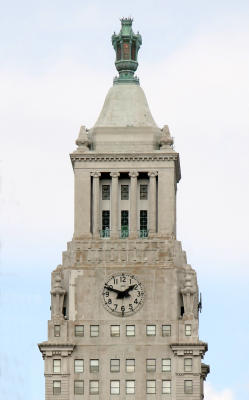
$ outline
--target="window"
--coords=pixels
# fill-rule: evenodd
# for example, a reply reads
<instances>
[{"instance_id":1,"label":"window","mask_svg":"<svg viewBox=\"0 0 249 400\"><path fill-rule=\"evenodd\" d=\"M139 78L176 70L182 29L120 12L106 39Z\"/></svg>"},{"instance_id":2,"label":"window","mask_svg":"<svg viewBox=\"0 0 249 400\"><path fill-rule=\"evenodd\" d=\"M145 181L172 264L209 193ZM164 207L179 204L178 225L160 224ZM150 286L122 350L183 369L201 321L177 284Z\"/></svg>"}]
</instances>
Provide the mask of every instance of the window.
<instances>
[{"instance_id":1,"label":"window","mask_svg":"<svg viewBox=\"0 0 249 400\"><path fill-rule=\"evenodd\" d=\"M146 184L141 184L140 187L140 200L147 200L148 198L148 185Z\"/></svg>"},{"instance_id":2,"label":"window","mask_svg":"<svg viewBox=\"0 0 249 400\"><path fill-rule=\"evenodd\" d=\"M171 370L171 359L162 359L162 372L170 372Z\"/></svg>"},{"instance_id":3,"label":"window","mask_svg":"<svg viewBox=\"0 0 249 400\"><path fill-rule=\"evenodd\" d=\"M53 381L53 394L56 395L61 394L61 381Z\"/></svg>"},{"instance_id":4,"label":"window","mask_svg":"<svg viewBox=\"0 0 249 400\"><path fill-rule=\"evenodd\" d=\"M154 380L147 380L146 383L146 393L149 394L155 394L156 392L156 381Z\"/></svg>"},{"instance_id":5,"label":"window","mask_svg":"<svg viewBox=\"0 0 249 400\"><path fill-rule=\"evenodd\" d=\"M140 237L147 237L148 235L147 228L148 221L147 214L147 210L140 210Z\"/></svg>"},{"instance_id":6,"label":"window","mask_svg":"<svg viewBox=\"0 0 249 400\"><path fill-rule=\"evenodd\" d=\"M128 237L129 233L129 214L128 210L121 210L121 238L124 237Z\"/></svg>"},{"instance_id":7,"label":"window","mask_svg":"<svg viewBox=\"0 0 249 400\"><path fill-rule=\"evenodd\" d=\"M192 370L192 358L185 358L184 361L184 371L187 372L191 372Z\"/></svg>"},{"instance_id":8,"label":"window","mask_svg":"<svg viewBox=\"0 0 249 400\"><path fill-rule=\"evenodd\" d=\"M108 210L103 210L102 213L102 237L109 237L110 235L110 211Z\"/></svg>"},{"instance_id":9,"label":"window","mask_svg":"<svg viewBox=\"0 0 249 400\"><path fill-rule=\"evenodd\" d=\"M171 336L171 325L162 325L162 336Z\"/></svg>"},{"instance_id":10,"label":"window","mask_svg":"<svg viewBox=\"0 0 249 400\"><path fill-rule=\"evenodd\" d=\"M54 325L54 335L55 337L59 337L60 335L60 325Z\"/></svg>"},{"instance_id":11,"label":"window","mask_svg":"<svg viewBox=\"0 0 249 400\"><path fill-rule=\"evenodd\" d=\"M156 334L156 325L147 325L146 328L146 332L147 336L155 336Z\"/></svg>"},{"instance_id":12,"label":"window","mask_svg":"<svg viewBox=\"0 0 249 400\"><path fill-rule=\"evenodd\" d=\"M111 359L110 362L110 372L120 372L120 360L118 359Z\"/></svg>"},{"instance_id":13,"label":"window","mask_svg":"<svg viewBox=\"0 0 249 400\"><path fill-rule=\"evenodd\" d=\"M193 392L193 384L192 380L185 380L184 383L184 393L187 394L192 394Z\"/></svg>"},{"instance_id":14,"label":"window","mask_svg":"<svg viewBox=\"0 0 249 400\"><path fill-rule=\"evenodd\" d=\"M84 336L84 326L82 325L75 325L75 336L82 337Z\"/></svg>"},{"instance_id":15,"label":"window","mask_svg":"<svg viewBox=\"0 0 249 400\"><path fill-rule=\"evenodd\" d=\"M126 372L135 372L135 359L126 359Z\"/></svg>"},{"instance_id":16,"label":"window","mask_svg":"<svg viewBox=\"0 0 249 400\"><path fill-rule=\"evenodd\" d=\"M148 372L152 372L156 371L156 359L147 359L146 362L146 371Z\"/></svg>"},{"instance_id":17,"label":"window","mask_svg":"<svg viewBox=\"0 0 249 400\"><path fill-rule=\"evenodd\" d=\"M99 325L90 325L90 336L93 337L98 337L99 335Z\"/></svg>"},{"instance_id":18,"label":"window","mask_svg":"<svg viewBox=\"0 0 249 400\"><path fill-rule=\"evenodd\" d=\"M121 200L129 200L129 186L127 185L121 185Z\"/></svg>"},{"instance_id":19,"label":"window","mask_svg":"<svg viewBox=\"0 0 249 400\"><path fill-rule=\"evenodd\" d=\"M84 394L84 381L82 380L75 380L74 383L74 394L78 395L80 394Z\"/></svg>"},{"instance_id":20,"label":"window","mask_svg":"<svg viewBox=\"0 0 249 400\"><path fill-rule=\"evenodd\" d=\"M185 335L187 336L191 336L192 332L192 326L190 324L186 324L185 327Z\"/></svg>"},{"instance_id":21,"label":"window","mask_svg":"<svg viewBox=\"0 0 249 400\"><path fill-rule=\"evenodd\" d=\"M135 336L135 325L126 325L126 336Z\"/></svg>"},{"instance_id":22,"label":"window","mask_svg":"<svg viewBox=\"0 0 249 400\"><path fill-rule=\"evenodd\" d=\"M53 373L61 373L61 360L59 359L54 359L53 362Z\"/></svg>"},{"instance_id":23,"label":"window","mask_svg":"<svg viewBox=\"0 0 249 400\"><path fill-rule=\"evenodd\" d=\"M102 187L102 200L110 200L110 185L103 184Z\"/></svg>"},{"instance_id":24,"label":"window","mask_svg":"<svg viewBox=\"0 0 249 400\"><path fill-rule=\"evenodd\" d=\"M94 395L99 394L99 381L97 380L91 380L89 383L89 393Z\"/></svg>"},{"instance_id":25,"label":"window","mask_svg":"<svg viewBox=\"0 0 249 400\"><path fill-rule=\"evenodd\" d=\"M163 380L162 383L162 394L171 394L171 381L169 380Z\"/></svg>"},{"instance_id":26,"label":"window","mask_svg":"<svg viewBox=\"0 0 249 400\"><path fill-rule=\"evenodd\" d=\"M82 359L75 359L74 362L74 372L76 373L80 373L84 372L84 360Z\"/></svg>"},{"instance_id":27,"label":"window","mask_svg":"<svg viewBox=\"0 0 249 400\"><path fill-rule=\"evenodd\" d=\"M120 394L120 381L118 380L112 380L110 383L110 394Z\"/></svg>"},{"instance_id":28,"label":"window","mask_svg":"<svg viewBox=\"0 0 249 400\"><path fill-rule=\"evenodd\" d=\"M110 334L113 338L114 336L119 337L120 335L120 326L118 325L111 325L110 330Z\"/></svg>"},{"instance_id":29,"label":"window","mask_svg":"<svg viewBox=\"0 0 249 400\"><path fill-rule=\"evenodd\" d=\"M135 394L135 380L127 380L126 383L126 394Z\"/></svg>"},{"instance_id":30,"label":"window","mask_svg":"<svg viewBox=\"0 0 249 400\"><path fill-rule=\"evenodd\" d=\"M91 359L90 362L90 372L99 372L99 360L97 359Z\"/></svg>"}]
</instances>

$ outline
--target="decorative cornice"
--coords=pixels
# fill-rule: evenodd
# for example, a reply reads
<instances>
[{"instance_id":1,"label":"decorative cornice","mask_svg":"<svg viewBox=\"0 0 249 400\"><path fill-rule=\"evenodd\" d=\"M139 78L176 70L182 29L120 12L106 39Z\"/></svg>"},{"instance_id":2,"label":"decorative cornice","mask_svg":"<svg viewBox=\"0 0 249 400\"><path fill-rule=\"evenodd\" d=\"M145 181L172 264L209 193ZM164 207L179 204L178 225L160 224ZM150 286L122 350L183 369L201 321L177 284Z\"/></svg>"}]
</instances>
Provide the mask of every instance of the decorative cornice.
<instances>
[{"instance_id":1,"label":"decorative cornice","mask_svg":"<svg viewBox=\"0 0 249 400\"><path fill-rule=\"evenodd\" d=\"M175 152L171 153L163 153L159 150L156 154L155 152L147 153L99 153L95 152L83 153L79 153L75 152L70 154L71 161L73 166L75 162L108 162L106 163L115 162L123 162L136 161L140 162L147 161L153 161L157 162L166 161L175 161L176 165L177 183L181 178L179 156L179 154Z\"/></svg>"},{"instance_id":2,"label":"decorative cornice","mask_svg":"<svg viewBox=\"0 0 249 400\"><path fill-rule=\"evenodd\" d=\"M47 357L51 357L55 355L59 355L63 357L70 356L74 350L75 346L74 344L62 343L43 342L38 344L39 349L42 354L43 360Z\"/></svg>"},{"instance_id":3,"label":"decorative cornice","mask_svg":"<svg viewBox=\"0 0 249 400\"><path fill-rule=\"evenodd\" d=\"M203 342L198 342L196 343L174 343L170 344L170 346L174 354L178 356L183 356L188 354L192 351L193 356L197 356L198 355L202 357L203 357L205 353L208 349L208 347L207 343Z\"/></svg>"}]
</instances>

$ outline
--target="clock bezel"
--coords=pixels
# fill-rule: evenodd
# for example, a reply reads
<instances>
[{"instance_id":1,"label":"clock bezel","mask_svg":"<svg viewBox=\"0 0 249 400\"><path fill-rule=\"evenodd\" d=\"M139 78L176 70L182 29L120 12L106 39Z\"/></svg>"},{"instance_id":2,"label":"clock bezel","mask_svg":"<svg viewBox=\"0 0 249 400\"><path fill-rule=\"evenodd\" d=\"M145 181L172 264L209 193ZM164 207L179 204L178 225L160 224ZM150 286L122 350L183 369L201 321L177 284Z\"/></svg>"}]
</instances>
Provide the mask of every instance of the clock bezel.
<instances>
[{"instance_id":1,"label":"clock bezel","mask_svg":"<svg viewBox=\"0 0 249 400\"><path fill-rule=\"evenodd\" d=\"M115 316L125 318L123 317L128 317L135 314L136 313L140 310L144 303L145 295L145 291L143 282L139 279L137 278L136 274L128 272L115 272L105 277L105 281L104 284L101 289L101 297L102 303L106 311L108 311L110 314ZM143 294L141 300L138 305L133 311L131 310L123 313L119 311L115 311L110 308L106 302L103 295L104 291L104 285L110 280L114 277L118 276L122 276L123 275L134 277L133 279L135 279L140 286L141 283L141 287Z\"/></svg>"}]
</instances>

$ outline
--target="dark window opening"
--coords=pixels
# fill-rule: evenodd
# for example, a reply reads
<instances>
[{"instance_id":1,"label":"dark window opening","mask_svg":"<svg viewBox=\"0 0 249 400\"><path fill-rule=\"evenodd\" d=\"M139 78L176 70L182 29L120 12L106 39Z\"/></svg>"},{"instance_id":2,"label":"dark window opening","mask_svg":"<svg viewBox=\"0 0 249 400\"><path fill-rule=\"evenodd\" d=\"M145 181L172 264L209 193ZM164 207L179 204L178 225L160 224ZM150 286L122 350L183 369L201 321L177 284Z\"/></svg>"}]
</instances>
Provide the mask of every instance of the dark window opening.
<instances>
[{"instance_id":1,"label":"dark window opening","mask_svg":"<svg viewBox=\"0 0 249 400\"><path fill-rule=\"evenodd\" d=\"M121 185L121 200L129 200L129 185Z\"/></svg>"},{"instance_id":2,"label":"dark window opening","mask_svg":"<svg viewBox=\"0 0 249 400\"><path fill-rule=\"evenodd\" d=\"M110 200L110 185L102 185L102 200Z\"/></svg>"},{"instance_id":3,"label":"dark window opening","mask_svg":"<svg viewBox=\"0 0 249 400\"><path fill-rule=\"evenodd\" d=\"M147 237L148 235L148 225L147 210L140 210L140 237Z\"/></svg>"},{"instance_id":4,"label":"dark window opening","mask_svg":"<svg viewBox=\"0 0 249 400\"><path fill-rule=\"evenodd\" d=\"M181 306L180 311L180 315L183 316L184 314L184 306Z\"/></svg>"},{"instance_id":5,"label":"dark window opening","mask_svg":"<svg viewBox=\"0 0 249 400\"><path fill-rule=\"evenodd\" d=\"M102 213L102 226L101 237L109 237L110 235L110 211L108 210L103 210Z\"/></svg>"},{"instance_id":6,"label":"dark window opening","mask_svg":"<svg viewBox=\"0 0 249 400\"><path fill-rule=\"evenodd\" d=\"M148 198L148 185L146 184L141 184L140 187L140 200L147 200Z\"/></svg>"},{"instance_id":7,"label":"dark window opening","mask_svg":"<svg viewBox=\"0 0 249 400\"><path fill-rule=\"evenodd\" d=\"M127 210L122 210L121 213L121 237L128 237L129 233L129 211Z\"/></svg>"}]
</instances>

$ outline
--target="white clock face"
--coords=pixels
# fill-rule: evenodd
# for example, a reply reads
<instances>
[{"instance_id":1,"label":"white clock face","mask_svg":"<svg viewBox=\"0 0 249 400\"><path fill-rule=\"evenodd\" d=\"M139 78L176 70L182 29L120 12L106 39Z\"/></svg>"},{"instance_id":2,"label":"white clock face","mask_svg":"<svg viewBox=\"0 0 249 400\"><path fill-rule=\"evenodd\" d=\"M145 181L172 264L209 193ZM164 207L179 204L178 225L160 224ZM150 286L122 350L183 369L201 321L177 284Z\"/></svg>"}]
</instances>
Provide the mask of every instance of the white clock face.
<instances>
[{"instance_id":1,"label":"white clock face","mask_svg":"<svg viewBox=\"0 0 249 400\"><path fill-rule=\"evenodd\" d=\"M104 284L102 292L102 298L105 309L115 315L124 317L131 315L136 312L140 309L143 303L144 297L144 290L142 285L134 275L126 273L115 273L108 278Z\"/></svg>"}]
</instances>

